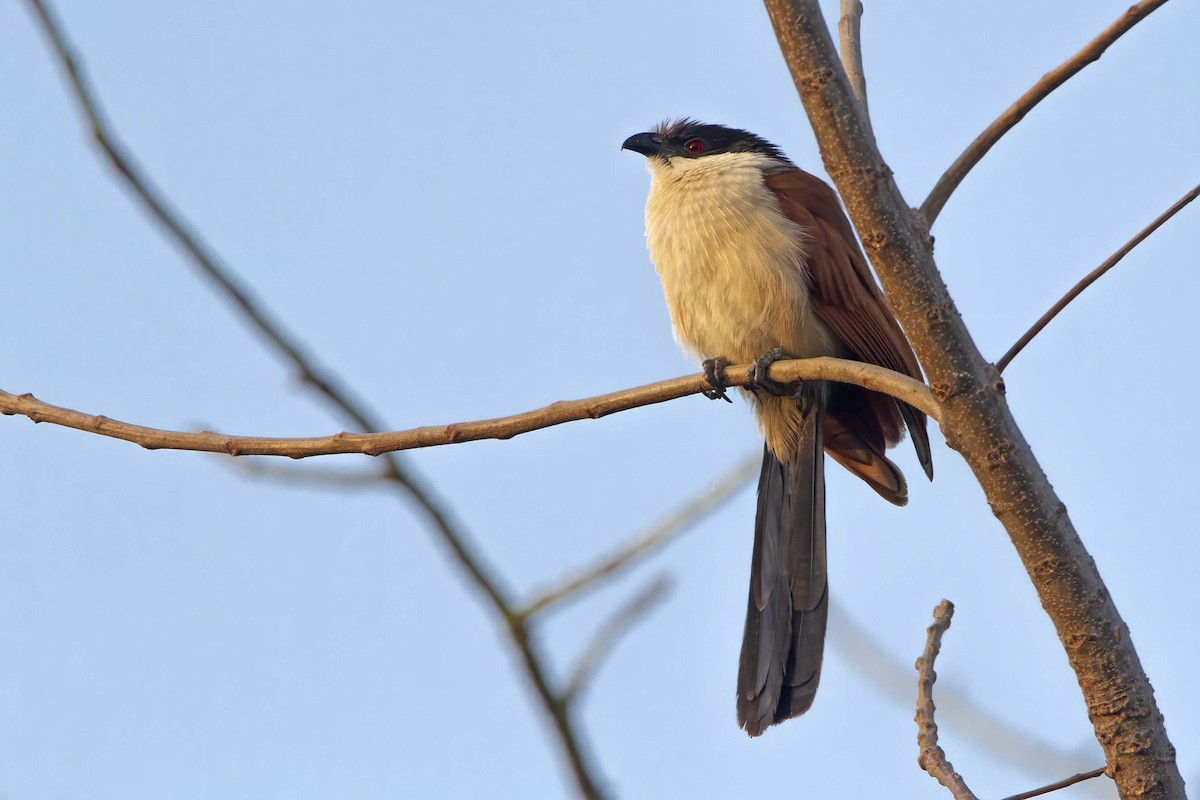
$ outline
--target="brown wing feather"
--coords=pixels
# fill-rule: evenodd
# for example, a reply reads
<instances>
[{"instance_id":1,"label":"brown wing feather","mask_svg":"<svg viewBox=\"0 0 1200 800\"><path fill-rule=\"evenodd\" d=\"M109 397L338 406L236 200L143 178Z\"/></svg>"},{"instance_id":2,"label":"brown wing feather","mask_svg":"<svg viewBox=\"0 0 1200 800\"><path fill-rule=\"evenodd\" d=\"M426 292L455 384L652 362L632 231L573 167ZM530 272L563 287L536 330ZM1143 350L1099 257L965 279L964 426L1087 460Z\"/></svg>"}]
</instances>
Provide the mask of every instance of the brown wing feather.
<instances>
[{"instance_id":1,"label":"brown wing feather","mask_svg":"<svg viewBox=\"0 0 1200 800\"><path fill-rule=\"evenodd\" d=\"M812 310L859 359L922 380L919 363L873 277L834 190L818 178L794 167L765 177L765 183L774 193L784 214L809 232L807 265ZM899 442L901 420L908 427L922 468L932 479L932 466L925 415L907 404L864 390L846 391L830 407L830 415L879 457L883 457L882 448ZM885 458L886 465L875 464L860 470L848 467L887 497L877 484L879 470L900 472ZM843 464L858 462L852 453L828 449Z\"/></svg>"}]
</instances>

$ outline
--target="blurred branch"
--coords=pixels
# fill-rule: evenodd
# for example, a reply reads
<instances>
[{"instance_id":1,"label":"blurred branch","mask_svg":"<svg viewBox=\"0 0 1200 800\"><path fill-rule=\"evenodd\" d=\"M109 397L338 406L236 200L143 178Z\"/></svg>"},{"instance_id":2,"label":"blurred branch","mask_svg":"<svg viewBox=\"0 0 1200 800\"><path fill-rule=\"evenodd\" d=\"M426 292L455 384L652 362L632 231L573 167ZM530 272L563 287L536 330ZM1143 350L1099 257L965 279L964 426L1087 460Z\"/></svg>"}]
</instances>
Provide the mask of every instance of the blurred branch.
<instances>
[{"instance_id":1,"label":"blurred branch","mask_svg":"<svg viewBox=\"0 0 1200 800\"><path fill-rule=\"evenodd\" d=\"M562 401L528 412L500 418L379 433L339 433L323 437L291 438L235 436L211 432L181 432L149 428L47 404L28 394L17 396L0 390L0 414L25 416L35 422L46 422L136 443L145 448L225 453L232 456L261 455L301 458L322 455L357 453L377 456L401 450L452 444L483 439L508 439L520 434L573 421L601 418L610 414L699 393L710 388L702 373L580 400ZM900 398L937 420L941 413L928 388L917 380L884 368L859 362L824 357L812 359L778 361L769 368L770 378L786 383L817 378L854 384ZM727 367L726 376L732 385L742 385L748 380L749 365ZM397 479L411 487L411 480L401 475L396 465Z\"/></svg>"},{"instance_id":2,"label":"blurred branch","mask_svg":"<svg viewBox=\"0 0 1200 800\"><path fill-rule=\"evenodd\" d=\"M714 510L747 484L758 470L760 456L756 454L741 461L709 488L673 511L666 517L639 536L557 584L541 591L523 605L517 613L526 618L539 614L566 599L575 599L582 592L600 581L614 576L627 567L641 560Z\"/></svg>"},{"instance_id":3,"label":"blurred branch","mask_svg":"<svg viewBox=\"0 0 1200 800\"><path fill-rule=\"evenodd\" d=\"M126 152L104 117L102 109L49 4L40 0L27 0L62 68L82 114L87 119L96 142L136 198L205 276L213 282L224 297L276 350L281 357L295 367L302 379L324 396L340 414L363 431L386 429L332 374L325 371L304 351L297 338L267 312L235 279L228 268L155 187L130 154ZM602 795L597 770L584 751L579 730L559 691L551 685L545 660L524 620L514 617L508 591L447 510L392 452L385 456L385 476L402 496L416 503L456 563L486 599L493 612L504 621L537 698L552 725L581 796L595 799ZM94 418L91 424L105 427L102 418Z\"/></svg>"},{"instance_id":4,"label":"blurred branch","mask_svg":"<svg viewBox=\"0 0 1200 800\"><path fill-rule=\"evenodd\" d=\"M141 205L166 232L169 239L183 250L194 267L217 288L218 293L235 309L248 324L274 348L279 356L297 370L300 380L312 387L362 430L378 430L384 427L372 419L363 402L357 398L332 374L319 365L300 343L299 338L270 313L233 274L228 266L173 205L126 149L109 123L79 59L74 54L50 4L41 0L27 0L64 72L77 105L89 125L91 135L120 178Z\"/></svg>"},{"instance_id":5,"label":"blurred branch","mask_svg":"<svg viewBox=\"0 0 1200 800\"><path fill-rule=\"evenodd\" d=\"M671 585L670 580L665 575L657 578L635 595L603 624L580 658L562 693L562 700L565 704L574 702L604 659L623 635L635 624L652 610L665 596Z\"/></svg>"},{"instance_id":6,"label":"blurred branch","mask_svg":"<svg viewBox=\"0 0 1200 800\"><path fill-rule=\"evenodd\" d=\"M1030 341L1044 329L1054 317L1087 288L1118 263L1139 244L1153 233L1164 223L1194 200L1200 195L1200 185L1197 185L1100 265L1077 283L1024 334L996 363L997 370L1002 372Z\"/></svg>"},{"instance_id":7,"label":"blurred branch","mask_svg":"<svg viewBox=\"0 0 1200 800\"><path fill-rule=\"evenodd\" d=\"M1087 772L1078 774L1052 784L1008 797L1002 800L1027 800L1050 793L1105 774L1106 768L1102 767Z\"/></svg>"},{"instance_id":8,"label":"blurred branch","mask_svg":"<svg viewBox=\"0 0 1200 800\"><path fill-rule=\"evenodd\" d=\"M338 491L368 489L386 487L390 481L385 471L371 470L322 469L281 464L258 458L221 460L224 465L248 478L307 488L314 487Z\"/></svg>"},{"instance_id":9,"label":"blurred branch","mask_svg":"<svg viewBox=\"0 0 1200 800\"><path fill-rule=\"evenodd\" d=\"M936 679L934 664L940 650L942 636L950 625L954 608L948 600L942 600L934 611L934 622L927 630L927 640L923 654L916 662L918 673L918 698L915 718L918 725L919 766L949 790L956 800L978 800L946 758L944 752L938 743L938 731L935 719L935 708L933 700L933 685Z\"/></svg>"},{"instance_id":10,"label":"blurred branch","mask_svg":"<svg viewBox=\"0 0 1200 800\"><path fill-rule=\"evenodd\" d=\"M861 21L864 10L861 0L840 0L840 16L838 24L839 36L839 53L841 62L865 117L869 119L869 113L861 46Z\"/></svg>"},{"instance_id":11,"label":"blurred branch","mask_svg":"<svg viewBox=\"0 0 1200 800\"><path fill-rule=\"evenodd\" d=\"M837 187L892 308L908 336L941 407L940 427L950 447L960 453L974 474L997 520L1003 525L1054 627L1080 688L1095 735L1121 798L1184 798L1184 784L1166 726L1129 631L1069 515L1012 415L998 370L984 358L959 313L934 260L928 226L907 204L865 123L841 65L818 0L765 0L778 42L818 142L824 166ZM1147 5L1134 7L1136 13L1146 14Z\"/></svg>"},{"instance_id":12,"label":"blurred branch","mask_svg":"<svg viewBox=\"0 0 1200 800\"><path fill-rule=\"evenodd\" d=\"M1108 47L1144 18L1164 4L1168 0L1145 0L1131 6L1113 23L1082 49L1062 64L1046 74L984 130L942 175L920 208L926 227L930 229L949 198L969 172L987 153L996 142L1019 122L1042 100L1089 64L1098 60Z\"/></svg>"}]
</instances>

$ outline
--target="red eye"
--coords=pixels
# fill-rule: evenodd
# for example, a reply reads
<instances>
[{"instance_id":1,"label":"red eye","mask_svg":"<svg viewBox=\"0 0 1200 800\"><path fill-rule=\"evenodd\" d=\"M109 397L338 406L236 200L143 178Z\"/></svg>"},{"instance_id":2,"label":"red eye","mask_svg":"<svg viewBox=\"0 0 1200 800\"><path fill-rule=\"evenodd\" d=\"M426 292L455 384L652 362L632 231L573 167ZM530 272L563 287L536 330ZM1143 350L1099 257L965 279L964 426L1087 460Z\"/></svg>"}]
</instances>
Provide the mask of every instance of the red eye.
<instances>
[{"instance_id":1,"label":"red eye","mask_svg":"<svg viewBox=\"0 0 1200 800\"><path fill-rule=\"evenodd\" d=\"M699 139L693 139L686 142L684 146L687 151L691 153L699 153L703 151L704 147L704 143Z\"/></svg>"}]
</instances>

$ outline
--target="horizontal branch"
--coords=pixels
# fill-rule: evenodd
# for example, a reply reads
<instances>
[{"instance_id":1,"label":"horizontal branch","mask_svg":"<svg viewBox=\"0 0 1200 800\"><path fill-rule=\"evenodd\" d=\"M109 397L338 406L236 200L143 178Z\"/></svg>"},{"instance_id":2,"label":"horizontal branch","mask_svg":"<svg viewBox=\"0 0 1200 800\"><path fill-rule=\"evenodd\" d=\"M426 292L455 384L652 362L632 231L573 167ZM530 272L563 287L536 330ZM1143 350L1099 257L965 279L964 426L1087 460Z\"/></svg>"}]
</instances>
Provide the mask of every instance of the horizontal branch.
<instances>
[{"instance_id":1,"label":"horizontal branch","mask_svg":"<svg viewBox=\"0 0 1200 800\"><path fill-rule=\"evenodd\" d=\"M1145 0L1131 6L1113 23L1073 56L1041 78L982 132L978 136L943 174L922 205L920 211L927 227L931 227L949 198L969 172L1005 134L1024 118L1037 104L1089 64L1098 60L1108 47L1144 18L1164 4L1168 0Z\"/></svg>"},{"instance_id":2,"label":"horizontal branch","mask_svg":"<svg viewBox=\"0 0 1200 800\"><path fill-rule=\"evenodd\" d=\"M376 456L391 452L487 439L508 439L524 433L582 419L596 419L622 411L671 400L710 389L708 382L699 374L579 400L558 402L542 408L506 417L380 433L339 433L323 437L291 438L233 436L212 432L182 432L149 428L47 404L29 394L15 395L0 390L0 414L25 416L36 423L45 422L131 442L148 449L163 449L300 458L323 455L357 453ZM871 364L832 358L779 361L770 367L769 377L783 383L805 380L827 380L852 384L897 397L937 420L941 410L925 385L909 377ZM732 386L747 383L749 365L729 366L725 375Z\"/></svg>"}]
</instances>

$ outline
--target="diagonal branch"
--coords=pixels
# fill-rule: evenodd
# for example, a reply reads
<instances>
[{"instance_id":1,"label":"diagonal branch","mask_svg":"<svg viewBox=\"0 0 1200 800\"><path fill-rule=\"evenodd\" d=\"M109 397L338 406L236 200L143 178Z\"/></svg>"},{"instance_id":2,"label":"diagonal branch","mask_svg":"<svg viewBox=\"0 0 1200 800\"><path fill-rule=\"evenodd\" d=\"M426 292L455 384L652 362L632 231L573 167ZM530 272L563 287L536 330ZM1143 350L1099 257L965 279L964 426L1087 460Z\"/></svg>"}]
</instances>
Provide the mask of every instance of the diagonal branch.
<instances>
[{"instance_id":1,"label":"diagonal branch","mask_svg":"<svg viewBox=\"0 0 1200 800\"><path fill-rule=\"evenodd\" d=\"M1027 800L1050 793L1105 774L1106 768L1102 767L1090 771L1078 774L1051 784L1004 798L1003 800Z\"/></svg>"},{"instance_id":2,"label":"diagonal branch","mask_svg":"<svg viewBox=\"0 0 1200 800\"><path fill-rule=\"evenodd\" d=\"M744 487L757 472L760 456L756 454L740 462L708 489L675 510L644 533L557 584L542 590L524 604L517 613L525 617L531 617L544 612L568 598L575 599L585 590L618 574L627 567L638 562L682 533L698 520L710 513Z\"/></svg>"},{"instance_id":3,"label":"diagonal branch","mask_svg":"<svg viewBox=\"0 0 1200 800\"><path fill-rule=\"evenodd\" d=\"M218 290L303 378L333 405L341 415L363 431L382 430L388 427L373 417L362 402L304 351L297 338L259 304L150 180L120 142L107 121L77 57L73 54L59 23L45 0L27 0L64 72L80 110L88 122L97 144L142 205L189 257L194 266L217 286ZM523 620L514 617L508 591L450 513L402 462L396 454L385 455L385 475L400 495L416 503L456 563L485 598L494 613L504 621L536 697L550 721L578 789L583 797L596 798L602 795L597 770L584 751L581 734L573 718L571 708L551 684L546 659Z\"/></svg>"},{"instance_id":4,"label":"diagonal branch","mask_svg":"<svg viewBox=\"0 0 1200 800\"><path fill-rule=\"evenodd\" d=\"M166 231L168 238L183 250L194 267L217 288L218 293L233 306L247 323L272 346L283 359L297 370L300 379L322 395L362 431L379 430L385 428L335 376L317 363L300 342L299 338L270 313L234 275L229 267L174 206L126 149L108 121L80 60L74 55L54 12L44 0L27 0L62 68L79 110L86 120L93 138L120 178L151 217Z\"/></svg>"},{"instance_id":5,"label":"diagonal branch","mask_svg":"<svg viewBox=\"0 0 1200 800\"><path fill-rule=\"evenodd\" d=\"M0 415L23 415L36 422L46 422L136 443L145 448L225 453L234 456L256 455L301 458L322 455L356 453L377 456L404 450L489 439L508 439L520 434L572 421L601 418L610 414L695 394L711 388L702 375L698 374L575 401L563 401L538 409L507 417L378 433L339 433L322 437L296 438L232 436L218 433L168 431L130 424L45 403L28 394L14 395L0 389ZM788 384L799 380L820 379L850 383L899 397L937 420L941 413L927 386L911 378L874 365L833 358L775 361L768 373L771 378ZM726 368L726 376L731 385L743 385L748 379L749 365Z\"/></svg>"},{"instance_id":6,"label":"diagonal branch","mask_svg":"<svg viewBox=\"0 0 1200 800\"><path fill-rule=\"evenodd\" d=\"M601 627L580 658L565 686L563 696L565 702L575 702L603 660L612 650L622 635L652 610L654 606L664 599L672 582L664 575L657 578L636 594L613 614Z\"/></svg>"},{"instance_id":7,"label":"diagonal branch","mask_svg":"<svg viewBox=\"0 0 1200 800\"><path fill-rule=\"evenodd\" d=\"M1082 49L1062 64L1046 74L1006 110L980 134L942 175L919 210L927 227L931 227L951 195L973 167L981 160L996 142L1018 123L1042 100L1089 64L1098 60L1108 47L1144 18L1164 4L1168 0L1145 0L1131 6L1113 23Z\"/></svg>"},{"instance_id":8,"label":"diagonal branch","mask_svg":"<svg viewBox=\"0 0 1200 800\"><path fill-rule=\"evenodd\" d=\"M835 51L818 0L765 0L782 51L819 143L826 170L834 180L893 308L913 345L942 409L941 428L950 447L960 452L975 475L997 519L1003 524L1055 628L1085 699L1093 729L1121 798L1184 798L1184 785L1162 715L1127 628L1067 513L1015 421L1005 399L999 373L983 357L958 312L934 261L927 227L909 208L867 129Z\"/></svg>"},{"instance_id":9,"label":"diagonal branch","mask_svg":"<svg viewBox=\"0 0 1200 800\"><path fill-rule=\"evenodd\" d=\"M996 363L996 369L1002 372L1008 365L1024 348L1037 335L1071 302L1097 280L1118 263L1141 242L1155 232L1158 228L1200 195L1200 185L1197 185L1167 210L1137 234L1104 262L1082 279L1037 321Z\"/></svg>"}]
</instances>

